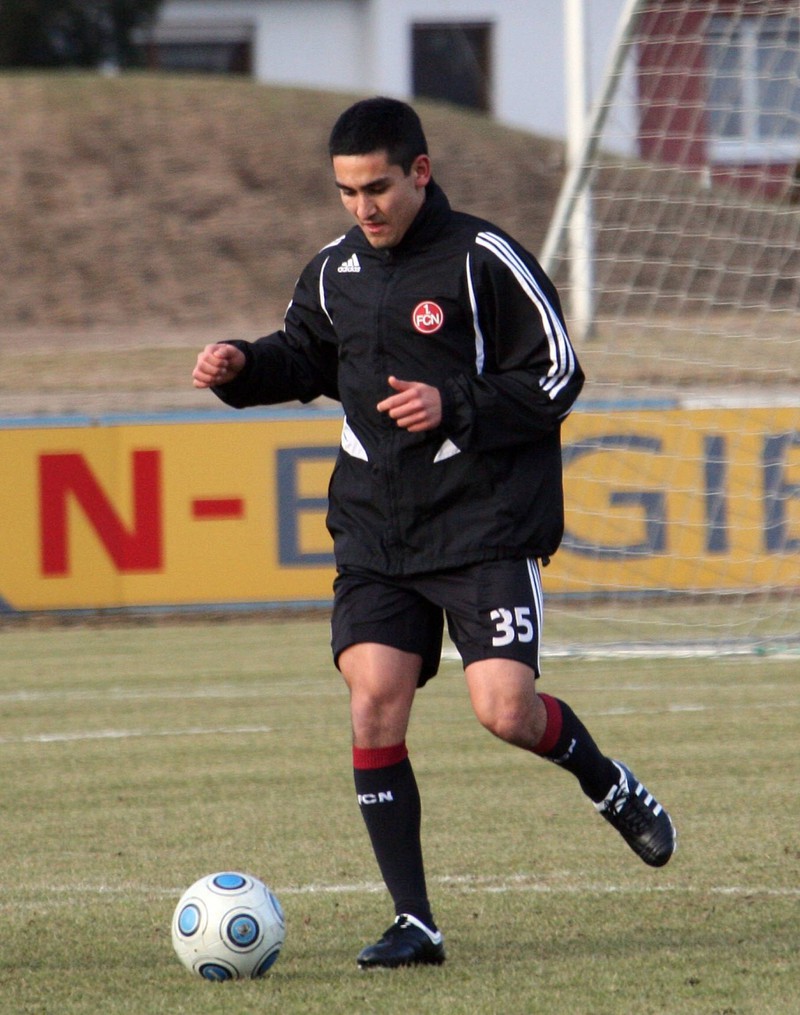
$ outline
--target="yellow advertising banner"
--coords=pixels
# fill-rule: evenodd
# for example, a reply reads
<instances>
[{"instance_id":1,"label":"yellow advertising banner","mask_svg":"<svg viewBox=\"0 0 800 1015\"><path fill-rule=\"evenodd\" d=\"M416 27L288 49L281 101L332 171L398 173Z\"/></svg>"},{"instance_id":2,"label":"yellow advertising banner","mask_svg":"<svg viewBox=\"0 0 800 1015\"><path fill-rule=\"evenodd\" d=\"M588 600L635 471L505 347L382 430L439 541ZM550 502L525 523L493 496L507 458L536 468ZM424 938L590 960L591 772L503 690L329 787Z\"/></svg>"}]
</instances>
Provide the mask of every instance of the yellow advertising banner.
<instances>
[{"instance_id":1,"label":"yellow advertising banner","mask_svg":"<svg viewBox=\"0 0 800 1015\"><path fill-rule=\"evenodd\" d=\"M626 411L574 413L564 430L564 470L567 513L566 532L546 587L559 592L607 592L624 590L713 591L788 589L800 587L800 408L738 408Z\"/></svg>"},{"instance_id":2,"label":"yellow advertising banner","mask_svg":"<svg viewBox=\"0 0 800 1015\"><path fill-rule=\"evenodd\" d=\"M72 610L329 602L333 575L331 544L324 525L327 483L340 441L341 418L336 412L308 411L191 420L169 417L112 420L98 425L7 426L0 430L0 518L4 535L0 571L0 608L13 611ZM564 543L544 574L547 593L607 593L611 591L788 589L800 586L800 409L742 408L574 412L564 429L564 469L567 518Z\"/></svg>"}]
</instances>

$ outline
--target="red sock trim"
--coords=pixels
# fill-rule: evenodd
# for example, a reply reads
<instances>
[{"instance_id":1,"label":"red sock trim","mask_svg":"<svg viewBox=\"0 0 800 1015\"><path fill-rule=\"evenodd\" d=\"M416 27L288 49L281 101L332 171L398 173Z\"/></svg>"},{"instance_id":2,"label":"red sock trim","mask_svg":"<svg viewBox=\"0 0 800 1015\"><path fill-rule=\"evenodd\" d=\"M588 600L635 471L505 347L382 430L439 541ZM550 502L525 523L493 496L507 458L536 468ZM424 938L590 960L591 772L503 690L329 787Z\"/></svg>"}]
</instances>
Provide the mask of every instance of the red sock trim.
<instances>
[{"instance_id":1,"label":"red sock trim","mask_svg":"<svg viewBox=\"0 0 800 1015\"><path fill-rule=\"evenodd\" d=\"M364 770L385 768L399 763L408 757L408 751L404 740L399 744L382 748L365 748L353 747L353 768Z\"/></svg>"},{"instance_id":2,"label":"red sock trim","mask_svg":"<svg viewBox=\"0 0 800 1015\"><path fill-rule=\"evenodd\" d=\"M557 744L562 732L563 718L560 704L557 699L549 695L540 693L539 697L545 706L547 714L547 721L543 735L535 749L536 754L545 755L549 754Z\"/></svg>"}]
</instances>

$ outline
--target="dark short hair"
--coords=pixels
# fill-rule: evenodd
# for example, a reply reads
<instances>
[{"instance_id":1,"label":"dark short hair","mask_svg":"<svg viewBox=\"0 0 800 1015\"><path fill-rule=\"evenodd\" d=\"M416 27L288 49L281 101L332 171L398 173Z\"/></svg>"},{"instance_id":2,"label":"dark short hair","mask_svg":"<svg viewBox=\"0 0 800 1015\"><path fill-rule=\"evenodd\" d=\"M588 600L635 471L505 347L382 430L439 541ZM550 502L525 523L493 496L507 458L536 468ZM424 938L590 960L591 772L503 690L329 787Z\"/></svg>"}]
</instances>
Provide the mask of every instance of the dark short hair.
<instances>
[{"instance_id":1,"label":"dark short hair","mask_svg":"<svg viewBox=\"0 0 800 1015\"><path fill-rule=\"evenodd\" d=\"M375 97L357 102L342 113L337 120L331 132L328 145L330 158L340 155L364 155L379 151L386 151L389 164L400 166L406 175L410 172L413 162L419 155L428 153L427 143L419 116L411 106L399 100L383 97Z\"/></svg>"}]
</instances>

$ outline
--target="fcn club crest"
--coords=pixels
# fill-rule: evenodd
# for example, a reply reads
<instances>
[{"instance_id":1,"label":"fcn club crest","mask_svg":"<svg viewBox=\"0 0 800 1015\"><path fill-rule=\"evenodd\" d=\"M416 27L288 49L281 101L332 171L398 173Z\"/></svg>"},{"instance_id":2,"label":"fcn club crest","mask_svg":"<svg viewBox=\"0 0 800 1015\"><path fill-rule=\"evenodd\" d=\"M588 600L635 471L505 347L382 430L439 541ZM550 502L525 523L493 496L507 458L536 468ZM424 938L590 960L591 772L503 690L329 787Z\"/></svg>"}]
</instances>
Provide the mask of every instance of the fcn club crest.
<instances>
[{"instance_id":1,"label":"fcn club crest","mask_svg":"<svg viewBox=\"0 0 800 1015\"><path fill-rule=\"evenodd\" d=\"M423 334L431 334L439 330L444 322L444 315L442 310L437 303L430 301L425 301L418 304L415 308L412 314L412 322L415 330Z\"/></svg>"}]
</instances>

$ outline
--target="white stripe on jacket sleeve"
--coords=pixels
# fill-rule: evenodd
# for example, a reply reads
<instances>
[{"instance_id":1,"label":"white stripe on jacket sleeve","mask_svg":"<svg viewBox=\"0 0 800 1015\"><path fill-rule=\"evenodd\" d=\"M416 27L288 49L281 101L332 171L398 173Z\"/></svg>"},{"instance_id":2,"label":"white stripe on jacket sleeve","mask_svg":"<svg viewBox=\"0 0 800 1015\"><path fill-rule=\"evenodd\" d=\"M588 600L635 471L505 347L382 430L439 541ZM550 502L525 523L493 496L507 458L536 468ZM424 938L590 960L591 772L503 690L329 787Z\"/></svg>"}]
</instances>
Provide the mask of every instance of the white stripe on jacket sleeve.
<instances>
[{"instance_id":1,"label":"white stripe on jacket sleeve","mask_svg":"<svg viewBox=\"0 0 800 1015\"><path fill-rule=\"evenodd\" d=\"M542 323L550 351L550 365L546 377L541 380L541 386L551 399L555 398L571 379L575 369L575 357L567 332L556 311L545 295L529 267L505 238L493 233L481 231L476 238L477 243L490 251L510 270L538 313Z\"/></svg>"}]
</instances>

